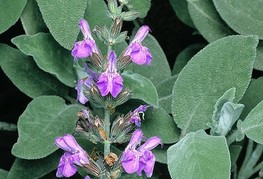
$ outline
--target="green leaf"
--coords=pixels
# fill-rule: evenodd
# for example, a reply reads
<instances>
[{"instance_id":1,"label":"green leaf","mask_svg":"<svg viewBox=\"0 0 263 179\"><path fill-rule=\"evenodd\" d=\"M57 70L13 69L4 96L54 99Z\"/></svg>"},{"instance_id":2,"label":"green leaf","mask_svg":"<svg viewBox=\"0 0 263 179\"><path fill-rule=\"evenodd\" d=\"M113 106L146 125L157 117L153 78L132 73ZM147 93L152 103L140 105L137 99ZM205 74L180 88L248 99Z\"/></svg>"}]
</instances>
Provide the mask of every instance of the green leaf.
<instances>
[{"instance_id":1,"label":"green leaf","mask_svg":"<svg viewBox=\"0 0 263 179\"><path fill-rule=\"evenodd\" d=\"M162 143L169 144L177 142L179 139L180 132L173 120L173 119L165 110L161 108L156 108L158 109L148 109L145 113L145 118L142 122L141 128L144 134L147 138L154 136L158 136L162 139Z\"/></svg>"},{"instance_id":2,"label":"green leaf","mask_svg":"<svg viewBox=\"0 0 263 179\"><path fill-rule=\"evenodd\" d=\"M169 113L172 113L171 107L172 101L172 91L176 78L176 76L173 76L159 83L156 87L158 93L159 99L159 106L164 109Z\"/></svg>"},{"instance_id":3,"label":"green leaf","mask_svg":"<svg viewBox=\"0 0 263 179\"><path fill-rule=\"evenodd\" d=\"M193 56L203 48L204 48L204 46L206 45L198 43L200 44L194 44L190 45L187 47L182 51L180 53L176 58L173 68L172 73L172 75L179 74L180 72L183 68Z\"/></svg>"},{"instance_id":4,"label":"green leaf","mask_svg":"<svg viewBox=\"0 0 263 179\"><path fill-rule=\"evenodd\" d=\"M229 146L230 155L231 159L231 172L234 172L236 170L237 166L237 165L236 163L241 151L242 147L243 146L237 145L233 145Z\"/></svg>"},{"instance_id":5,"label":"green leaf","mask_svg":"<svg viewBox=\"0 0 263 179\"><path fill-rule=\"evenodd\" d=\"M44 72L38 68L33 59L23 54L18 50L8 46L4 44L0 44L0 55L1 57L0 61L1 67L4 72L17 88L27 95L32 98L43 95L50 95L55 94L61 96L66 96L68 92L68 88L57 80L56 78L49 74Z\"/></svg>"},{"instance_id":6,"label":"green leaf","mask_svg":"<svg viewBox=\"0 0 263 179\"><path fill-rule=\"evenodd\" d=\"M223 179L230 178L230 169L231 165L230 160L230 156L227 144L225 137L219 136L211 136L207 135L204 131L197 131L196 133L192 132L188 134L181 140L177 143L170 147L167 152L168 160L168 169L170 174L173 179L183 179L181 178L194 179L198 178L207 179Z\"/></svg>"},{"instance_id":7,"label":"green leaf","mask_svg":"<svg viewBox=\"0 0 263 179\"><path fill-rule=\"evenodd\" d=\"M37 0L38 5L44 20L50 32L57 42L62 46L69 50L71 50L76 40L79 33L79 29L78 24L79 24L79 20L84 17L85 9L86 9L87 1L85 0L77 0L71 1L67 0L63 1L53 0Z\"/></svg>"},{"instance_id":8,"label":"green leaf","mask_svg":"<svg viewBox=\"0 0 263 179\"><path fill-rule=\"evenodd\" d=\"M253 140L258 143L263 144L263 129L263 101L261 101L255 108L251 110L251 111L242 123L240 120L241 124L240 125L241 132L245 134L249 139Z\"/></svg>"},{"instance_id":9,"label":"green leaf","mask_svg":"<svg viewBox=\"0 0 263 179\"><path fill-rule=\"evenodd\" d=\"M156 161L160 163L167 164L167 154L168 146L164 145L161 147L159 146L152 150L152 151L154 154L156 158Z\"/></svg>"},{"instance_id":10,"label":"green leaf","mask_svg":"<svg viewBox=\"0 0 263 179\"><path fill-rule=\"evenodd\" d=\"M131 64L128 69L130 69L134 72L140 74L149 79L153 82L154 85L156 85L165 79L170 78L171 76L171 70L168 62L164 53L162 49L155 38L151 35L148 35L144 40L142 44L150 49L150 53L152 54L153 58L150 65L143 65ZM157 72L161 72L162 73L157 73Z\"/></svg>"},{"instance_id":11,"label":"green leaf","mask_svg":"<svg viewBox=\"0 0 263 179\"><path fill-rule=\"evenodd\" d=\"M175 121L179 128L183 129L183 135L190 131L195 131L201 129L208 129L207 123L211 119L213 111L213 107L220 96L221 97L229 88L236 87L236 97L234 102L238 102L245 92L250 82L253 65L255 58L256 48L258 41L254 36L231 36L216 41L208 45L191 59L178 76L173 89L172 112Z\"/></svg>"},{"instance_id":12,"label":"green leaf","mask_svg":"<svg viewBox=\"0 0 263 179\"><path fill-rule=\"evenodd\" d=\"M54 144L54 140L56 137L64 135L66 133L73 133L74 129L77 119L76 113L84 107L77 104L71 105L66 105L64 100L57 96L42 96L37 98L30 102L26 109L23 113L19 118L18 125L18 129L19 137L17 143L15 143L12 149L12 154L19 158L28 159L37 159L42 158L47 156L59 148Z\"/></svg>"},{"instance_id":13,"label":"green leaf","mask_svg":"<svg viewBox=\"0 0 263 179\"><path fill-rule=\"evenodd\" d=\"M39 32L47 32L48 30L45 24L37 4L36 0L28 0L26 5L21 15L21 21L26 34L31 35L33 35Z\"/></svg>"},{"instance_id":14,"label":"green leaf","mask_svg":"<svg viewBox=\"0 0 263 179\"><path fill-rule=\"evenodd\" d=\"M132 11L136 11L140 13L139 17L142 18L144 18L147 14L150 9L151 5L151 0L133 0L129 1L127 5L128 9Z\"/></svg>"},{"instance_id":15,"label":"green leaf","mask_svg":"<svg viewBox=\"0 0 263 179\"><path fill-rule=\"evenodd\" d=\"M4 178L2 179L7 178L8 174L8 171L1 169L0 170L0 178Z\"/></svg>"},{"instance_id":16,"label":"green leaf","mask_svg":"<svg viewBox=\"0 0 263 179\"><path fill-rule=\"evenodd\" d=\"M189 26L193 28L195 28L195 27L188 11L187 5L188 5L186 0L170 0L170 3L172 7L175 12L177 17L184 23Z\"/></svg>"},{"instance_id":17,"label":"green leaf","mask_svg":"<svg viewBox=\"0 0 263 179\"><path fill-rule=\"evenodd\" d=\"M148 79L138 74L130 72L131 71L125 71L122 75L124 82L124 86L132 90L132 99L139 99L145 102L154 106L154 107L158 107L158 95L155 87L152 82ZM147 92L147 95L144 94Z\"/></svg>"},{"instance_id":18,"label":"green leaf","mask_svg":"<svg viewBox=\"0 0 263 179\"><path fill-rule=\"evenodd\" d=\"M7 178L8 179L12 179L25 178L36 179L40 178L44 176L55 169L56 169L57 166L59 162L60 157L62 156L62 152L60 151L58 151L42 159L33 160L29 160L21 159L17 158L12 166Z\"/></svg>"},{"instance_id":19,"label":"green leaf","mask_svg":"<svg viewBox=\"0 0 263 179\"><path fill-rule=\"evenodd\" d=\"M193 21L195 26L204 38L209 42L211 42L226 36L235 34L225 23L221 18L217 12L211 0L188 0L188 7L190 15Z\"/></svg>"},{"instance_id":20,"label":"green leaf","mask_svg":"<svg viewBox=\"0 0 263 179\"><path fill-rule=\"evenodd\" d=\"M248 114L257 104L263 100L263 92L262 94L263 88L263 77L260 77L252 82L246 91L246 92L240 102L241 103L245 105L245 107L241 115L241 119L245 119L245 118Z\"/></svg>"},{"instance_id":21,"label":"green leaf","mask_svg":"<svg viewBox=\"0 0 263 179\"><path fill-rule=\"evenodd\" d=\"M0 13L0 34L7 30L9 28L16 23L20 16L26 4L27 0L1 0Z\"/></svg>"},{"instance_id":22,"label":"green leaf","mask_svg":"<svg viewBox=\"0 0 263 179\"><path fill-rule=\"evenodd\" d=\"M254 64L254 69L258 70L263 71L263 41L259 41L259 46L258 44L257 51L256 60Z\"/></svg>"},{"instance_id":23,"label":"green leaf","mask_svg":"<svg viewBox=\"0 0 263 179\"><path fill-rule=\"evenodd\" d=\"M73 70L73 58L69 51L60 46L53 38L50 34L39 33L31 36L29 35L23 35L13 38L12 41L21 51L27 55L33 56L34 59L38 66L44 71L56 76L60 81L68 86L73 87L75 86L76 76Z\"/></svg>"},{"instance_id":24,"label":"green leaf","mask_svg":"<svg viewBox=\"0 0 263 179\"><path fill-rule=\"evenodd\" d=\"M109 27L110 27L111 23L111 19L107 16L107 7L106 3L102 0L88 0L87 3L87 7L85 13L85 18L88 22L91 29L91 30L93 29L95 25L105 25Z\"/></svg>"},{"instance_id":25,"label":"green leaf","mask_svg":"<svg viewBox=\"0 0 263 179\"><path fill-rule=\"evenodd\" d=\"M263 31L262 33L263 25L263 11L258 7L263 7L263 3L262 1L258 1L236 0L223 0L217 1L219 0L213 0L213 2L217 10L222 18L232 29L240 34L245 35L258 35L260 39L263 39Z\"/></svg>"}]
</instances>

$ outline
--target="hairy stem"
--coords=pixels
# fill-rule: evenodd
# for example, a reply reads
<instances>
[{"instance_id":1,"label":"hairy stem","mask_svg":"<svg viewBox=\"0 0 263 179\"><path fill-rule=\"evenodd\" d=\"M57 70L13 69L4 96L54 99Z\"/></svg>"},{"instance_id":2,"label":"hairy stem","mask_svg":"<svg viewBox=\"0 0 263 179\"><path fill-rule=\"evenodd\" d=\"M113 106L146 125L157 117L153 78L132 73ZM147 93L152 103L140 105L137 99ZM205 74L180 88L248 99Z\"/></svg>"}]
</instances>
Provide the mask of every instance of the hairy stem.
<instances>
[{"instance_id":1,"label":"hairy stem","mask_svg":"<svg viewBox=\"0 0 263 179\"><path fill-rule=\"evenodd\" d=\"M104 128L106 135L106 139L104 141L104 157L108 156L110 152L110 144L111 144L109 140L110 134L110 114L108 110L106 109L105 108L104 115Z\"/></svg>"}]
</instances>

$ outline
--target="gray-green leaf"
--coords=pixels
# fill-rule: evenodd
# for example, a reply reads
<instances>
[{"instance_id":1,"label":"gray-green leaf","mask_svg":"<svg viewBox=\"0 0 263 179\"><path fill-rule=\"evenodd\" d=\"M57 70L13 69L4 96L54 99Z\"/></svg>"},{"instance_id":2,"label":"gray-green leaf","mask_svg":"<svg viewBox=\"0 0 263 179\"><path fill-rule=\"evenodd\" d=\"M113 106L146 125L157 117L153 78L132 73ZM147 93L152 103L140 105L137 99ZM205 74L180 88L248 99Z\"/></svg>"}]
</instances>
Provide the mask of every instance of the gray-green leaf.
<instances>
[{"instance_id":1,"label":"gray-green leaf","mask_svg":"<svg viewBox=\"0 0 263 179\"><path fill-rule=\"evenodd\" d=\"M23 113L19 118L18 125L18 129L19 137L17 143L15 143L12 149L12 154L20 158L27 159L37 159L45 157L57 150L58 148L54 143L55 138L63 135L67 133L73 133L74 129L77 118L76 113L82 109L83 107L77 104L71 105L66 105L64 100L57 96L42 96L37 98L30 102L26 109Z\"/></svg>"},{"instance_id":2,"label":"gray-green leaf","mask_svg":"<svg viewBox=\"0 0 263 179\"><path fill-rule=\"evenodd\" d=\"M263 39L263 12L261 8L262 6L263 8L263 1L257 1L237 0L213 0L215 6L220 15L229 26L234 30L240 34L245 35L258 35L260 39Z\"/></svg>"},{"instance_id":3,"label":"gray-green leaf","mask_svg":"<svg viewBox=\"0 0 263 179\"><path fill-rule=\"evenodd\" d=\"M42 159L33 160L29 160L21 159L17 158L12 166L8 175L7 179L17 179L21 178L25 179L27 178L34 179L38 179L44 176L55 169L57 166L59 162L60 157L63 155L61 151L58 151Z\"/></svg>"},{"instance_id":4,"label":"gray-green leaf","mask_svg":"<svg viewBox=\"0 0 263 179\"><path fill-rule=\"evenodd\" d=\"M146 113L145 114L145 120L142 121L141 129L146 137L159 136L161 139L163 143L168 144L174 143L178 141L179 139L180 131L177 127L173 120L173 119L165 110L161 108L156 108L158 109L148 109Z\"/></svg>"},{"instance_id":5,"label":"gray-green leaf","mask_svg":"<svg viewBox=\"0 0 263 179\"><path fill-rule=\"evenodd\" d=\"M226 36L235 34L227 25L221 18L217 12L212 1L210 0L188 0L188 7L190 15L193 21L195 26L205 39L209 42L211 42Z\"/></svg>"},{"instance_id":6,"label":"gray-green leaf","mask_svg":"<svg viewBox=\"0 0 263 179\"><path fill-rule=\"evenodd\" d=\"M45 24L41 14L38 6L36 0L28 0L26 5L21 15L21 21L26 34L31 35L33 35L39 32L47 32L48 30Z\"/></svg>"},{"instance_id":7,"label":"gray-green leaf","mask_svg":"<svg viewBox=\"0 0 263 179\"><path fill-rule=\"evenodd\" d=\"M16 22L19 18L26 4L27 0L1 0L0 13L0 34L7 30L10 27L16 23Z\"/></svg>"},{"instance_id":8,"label":"gray-green leaf","mask_svg":"<svg viewBox=\"0 0 263 179\"><path fill-rule=\"evenodd\" d=\"M151 35L148 35L144 40L142 44L150 49L150 53L152 54L153 58L150 64L151 65L143 65L131 64L129 68L130 69L134 72L142 75L151 80L155 85L166 79L171 77L171 70L169 64L163 51L156 39ZM157 73L160 72L162 73Z\"/></svg>"},{"instance_id":9,"label":"gray-green leaf","mask_svg":"<svg viewBox=\"0 0 263 179\"><path fill-rule=\"evenodd\" d=\"M149 10L151 6L151 0L132 0L128 2L127 6L129 10L136 11L140 13L139 17L142 18L144 18L147 14L147 13Z\"/></svg>"},{"instance_id":10,"label":"gray-green leaf","mask_svg":"<svg viewBox=\"0 0 263 179\"><path fill-rule=\"evenodd\" d=\"M242 123L240 120L240 126L241 132L245 134L246 136L252 140L253 140L258 143L263 144L263 101L261 101L255 108L251 110L251 111Z\"/></svg>"},{"instance_id":11,"label":"gray-green leaf","mask_svg":"<svg viewBox=\"0 0 263 179\"><path fill-rule=\"evenodd\" d=\"M31 36L29 35L23 35L13 38L12 41L21 51L27 55L33 56L34 59L38 66L44 71L56 76L60 81L68 86L73 87L75 86L76 77L73 68L73 58L68 50L65 49L58 44L50 34L39 33Z\"/></svg>"},{"instance_id":12,"label":"gray-green leaf","mask_svg":"<svg viewBox=\"0 0 263 179\"><path fill-rule=\"evenodd\" d=\"M8 171L1 169L0 170L0 178L4 178L2 179L7 178L8 174Z\"/></svg>"},{"instance_id":13,"label":"gray-green leaf","mask_svg":"<svg viewBox=\"0 0 263 179\"><path fill-rule=\"evenodd\" d=\"M183 129L183 135L190 131L194 131L208 128L207 123L211 119L213 111L213 107L216 102L225 92L227 90L233 87L236 87L236 97L234 102L239 101L245 92L249 84L256 52L256 47L259 41L253 36L231 36L216 41L210 44L193 57L178 76L173 89L172 110L175 122L176 122L179 128Z\"/></svg>"},{"instance_id":14,"label":"gray-green leaf","mask_svg":"<svg viewBox=\"0 0 263 179\"><path fill-rule=\"evenodd\" d=\"M62 1L54 0L37 0L38 5L44 20L44 21L49 29L50 32L57 42L62 46L70 50L71 50L76 40L80 30L78 26L80 19L84 17L85 9L86 9L87 1L85 0L66 0Z\"/></svg>"},{"instance_id":15,"label":"gray-green leaf","mask_svg":"<svg viewBox=\"0 0 263 179\"><path fill-rule=\"evenodd\" d=\"M42 71L38 67L35 63L33 59L25 55L18 50L8 46L4 44L0 44L0 54L1 58L0 61L1 67L5 73L14 84L17 88L27 95L32 98L43 95L53 95L66 96L68 92L68 88L51 75Z\"/></svg>"},{"instance_id":16,"label":"gray-green leaf","mask_svg":"<svg viewBox=\"0 0 263 179\"><path fill-rule=\"evenodd\" d=\"M167 152L168 160L168 169L170 174L173 179L180 179L184 178L189 179L212 179L225 179L230 178L230 169L231 165L230 160L230 156L227 144L225 137L219 136L211 136L207 135L204 131L198 131L196 132L192 132L188 134L181 140L177 143L170 147Z\"/></svg>"},{"instance_id":17,"label":"gray-green leaf","mask_svg":"<svg viewBox=\"0 0 263 179\"><path fill-rule=\"evenodd\" d=\"M152 82L148 79L138 74L130 72L131 71L125 71L122 75L124 82L124 86L132 90L132 99L139 99L145 102L154 106L154 107L158 107L158 95L155 87ZM147 95L144 94L148 93L147 94Z\"/></svg>"},{"instance_id":18,"label":"gray-green leaf","mask_svg":"<svg viewBox=\"0 0 263 179\"><path fill-rule=\"evenodd\" d=\"M178 18L184 23L189 26L193 28L195 28L195 27L188 11L187 4L187 0L170 0L170 3L174 10Z\"/></svg>"}]
</instances>

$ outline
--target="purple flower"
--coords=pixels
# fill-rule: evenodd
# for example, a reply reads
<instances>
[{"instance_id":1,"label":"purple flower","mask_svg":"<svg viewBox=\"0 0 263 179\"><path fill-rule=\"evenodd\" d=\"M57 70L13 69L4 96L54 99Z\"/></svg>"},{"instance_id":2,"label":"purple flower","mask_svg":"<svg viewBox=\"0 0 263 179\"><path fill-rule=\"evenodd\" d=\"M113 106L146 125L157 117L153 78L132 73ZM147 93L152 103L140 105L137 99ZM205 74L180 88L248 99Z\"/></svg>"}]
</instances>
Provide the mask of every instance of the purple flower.
<instances>
[{"instance_id":1,"label":"purple flower","mask_svg":"<svg viewBox=\"0 0 263 179\"><path fill-rule=\"evenodd\" d=\"M89 161L87 153L81 148L72 135L68 134L67 134L62 137L59 137L55 139L55 143L57 146L65 151L66 151L59 161L59 163L57 171L56 176L61 178L62 177L69 177L75 174L77 170L77 169L76 165L81 166L84 164L89 164Z\"/></svg>"},{"instance_id":2,"label":"purple flower","mask_svg":"<svg viewBox=\"0 0 263 179\"><path fill-rule=\"evenodd\" d=\"M151 60L152 60L152 56L148 48L142 45L141 43L147 35L149 32L149 27L145 25L140 28L132 41L124 53L124 56L130 56L131 60L135 63L141 65L146 65L150 64Z\"/></svg>"},{"instance_id":3,"label":"purple flower","mask_svg":"<svg viewBox=\"0 0 263 179\"><path fill-rule=\"evenodd\" d=\"M109 92L114 98L118 96L118 95L121 91L123 87L123 80L120 74L118 72L117 74L116 61L116 55L114 51L110 51L108 56L108 60L107 67L106 71L101 74L98 79L97 85L100 92L102 96L106 96Z\"/></svg>"},{"instance_id":4,"label":"purple flower","mask_svg":"<svg viewBox=\"0 0 263 179\"><path fill-rule=\"evenodd\" d=\"M89 76L89 77L83 79L79 79L76 87L75 88L77 91L77 99L80 103L84 104L88 102L88 98L86 98L83 92L83 91L85 88L89 88L93 85L93 81L92 77Z\"/></svg>"},{"instance_id":5,"label":"purple flower","mask_svg":"<svg viewBox=\"0 0 263 179\"><path fill-rule=\"evenodd\" d=\"M88 24L86 20L82 19L81 18L79 25L82 32L84 36L84 40L80 41L75 43L74 47L71 53L74 58L74 61L77 61L78 58L84 58L88 57L94 53L98 53L98 49L93 38L92 37L90 29Z\"/></svg>"},{"instance_id":6,"label":"purple flower","mask_svg":"<svg viewBox=\"0 0 263 179\"><path fill-rule=\"evenodd\" d=\"M160 144L161 144L161 140L160 138L155 136L150 138L142 145L136 149L136 147L140 144L143 137L143 133L140 129L136 129L132 135L131 139L124 152L121 158L122 167L123 167L126 172L130 174L133 173L137 172L138 175L141 176L143 171L145 172L147 177L151 177L152 175L155 163L155 158L154 154L150 151Z\"/></svg>"},{"instance_id":7,"label":"purple flower","mask_svg":"<svg viewBox=\"0 0 263 179\"><path fill-rule=\"evenodd\" d=\"M142 113L144 118L144 112L146 111L149 106L150 105L140 105L139 107L132 112L130 120L131 123L135 123L136 126L139 127L141 126L141 122L140 113L141 115Z\"/></svg>"}]
</instances>

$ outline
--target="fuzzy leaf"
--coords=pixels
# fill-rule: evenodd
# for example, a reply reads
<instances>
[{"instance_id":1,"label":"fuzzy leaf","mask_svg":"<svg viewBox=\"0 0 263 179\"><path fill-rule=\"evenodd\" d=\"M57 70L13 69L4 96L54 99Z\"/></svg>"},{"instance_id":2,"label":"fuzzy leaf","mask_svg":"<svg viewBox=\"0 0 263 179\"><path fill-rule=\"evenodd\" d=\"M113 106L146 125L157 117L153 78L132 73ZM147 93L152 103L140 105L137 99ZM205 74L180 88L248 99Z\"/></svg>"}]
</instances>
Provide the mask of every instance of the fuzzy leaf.
<instances>
[{"instance_id":1,"label":"fuzzy leaf","mask_svg":"<svg viewBox=\"0 0 263 179\"><path fill-rule=\"evenodd\" d=\"M2 179L7 178L9 172L5 170L1 169L0 170L0 178L4 178Z\"/></svg>"},{"instance_id":2,"label":"fuzzy leaf","mask_svg":"<svg viewBox=\"0 0 263 179\"><path fill-rule=\"evenodd\" d=\"M61 47L54 39L50 34L39 33L31 36L27 35L23 35L13 38L12 41L21 51L27 55L33 56L34 59L38 66L44 71L56 76L60 81L68 86L73 87L75 86L76 77L73 68L73 58L68 50Z\"/></svg>"},{"instance_id":3,"label":"fuzzy leaf","mask_svg":"<svg viewBox=\"0 0 263 179\"><path fill-rule=\"evenodd\" d=\"M173 89L172 110L175 121L179 128L183 129L183 135L190 131L195 131L201 129L208 129L207 123L211 119L213 112L213 107L220 96L221 97L225 92L225 91L233 87L236 87L236 97L234 102L238 102L245 92L249 84L251 77L253 65L255 59L256 47L259 41L253 36L231 36L215 41L207 46L192 58L178 76Z\"/></svg>"},{"instance_id":4,"label":"fuzzy leaf","mask_svg":"<svg viewBox=\"0 0 263 179\"><path fill-rule=\"evenodd\" d=\"M188 7L190 15L193 21L195 26L197 29L208 42L211 42L226 36L235 34L227 25L221 18L217 12L212 1L210 0L188 0Z\"/></svg>"},{"instance_id":5,"label":"fuzzy leaf","mask_svg":"<svg viewBox=\"0 0 263 179\"><path fill-rule=\"evenodd\" d=\"M189 26L193 28L195 28L195 27L188 11L187 5L187 0L170 0L170 3L172 7L175 12L177 17L184 23Z\"/></svg>"},{"instance_id":6,"label":"fuzzy leaf","mask_svg":"<svg viewBox=\"0 0 263 179\"><path fill-rule=\"evenodd\" d=\"M4 72L17 88L27 95L32 98L43 95L54 95L65 96L68 92L68 88L56 79L56 78L49 74L44 72L38 68L33 59L23 54L18 50L8 46L4 44L0 44L0 55L1 57L0 61L1 67Z\"/></svg>"},{"instance_id":7,"label":"fuzzy leaf","mask_svg":"<svg viewBox=\"0 0 263 179\"><path fill-rule=\"evenodd\" d=\"M263 12L261 8L258 7L263 7L263 3L262 1L258 1L236 0L213 0L213 2L217 10L222 18L232 29L240 34L245 35L258 35L260 39L263 39L263 31L262 33L263 25Z\"/></svg>"},{"instance_id":8,"label":"fuzzy leaf","mask_svg":"<svg viewBox=\"0 0 263 179\"><path fill-rule=\"evenodd\" d=\"M136 11L140 13L139 17L142 18L144 18L147 14L151 6L151 0L131 0L133 1L129 1L127 5L128 9L132 11Z\"/></svg>"},{"instance_id":9,"label":"fuzzy leaf","mask_svg":"<svg viewBox=\"0 0 263 179\"><path fill-rule=\"evenodd\" d=\"M134 72L144 76L152 81L154 85L156 85L162 81L166 79L171 77L171 70L165 55L162 49L157 41L152 35L148 35L144 40L142 44L150 49L150 53L152 54L153 58L150 64L151 65L143 65L131 64L129 68L130 69ZM161 71L161 73L156 73L159 71Z\"/></svg>"},{"instance_id":10,"label":"fuzzy leaf","mask_svg":"<svg viewBox=\"0 0 263 179\"><path fill-rule=\"evenodd\" d=\"M173 120L173 119L165 110L161 108L156 108L158 109L148 109L146 113L145 114L145 118L142 122L141 128L144 134L147 138L154 136L159 136L161 139L163 143L168 144L174 143L178 141L179 139L180 132Z\"/></svg>"},{"instance_id":11,"label":"fuzzy leaf","mask_svg":"<svg viewBox=\"0 0 263 179\"><path fill-rule=\"evenodd\" d=\"M13 164L8 175L7 179L12 179L25 178L36 179L40 178L44 176L55 169L57 166L59 162L60 157L62 156L62 152L60 151L58 151L42 159L33 160L29 160L21 159L17 158Z\"/></svg>"},{"instance_id":12,"label":"fuzzy leaf","mask_svg":"<svg viewBox=\"0 0 263 179\"><path fill-rule=\"evenodd\" d=\"M261 101L255 108L251 110L251 111L242 123L240 120L240 126L241 132L245 134L249 139L253 140L258 143L263 144L263 101Z\"/></svg>"},{"instance_id":13,"label":"fuzzy leaf","mask_svg":"<svg viewBox=\"0 0 263 179\"><path fill-rule=\"evenodd\" d=\"M76 40L80 30L78 26L80 19L84 17L85 9L86 9L87 1L85 0L65 0L61 1L55 0L37 0L38 5L44 20L50 32L55 39L59 44L67 49L71 50L73 47L74 43Z\"/></svg>"},{"instance_id":14,"label":"fuzzy leaf","mask_svg":"<svg viewBox=\"0 0 263 179\"><path fill-rule=\"evenodd\" d=\"M57 96L42 96L37 98L30 102L26 109L23 113L19 118L18 125L18 129L19 137L17 143L15 143L12 149L12 154L19 158L26 159L39 159L47 156L59 148L54 144L54 139L67 133L73 133L74 129L77 119L76 113L84 107L76 104L72 105L66 105L64 100Z\"/></svg>"},{"instance_id":15,"label":"fuzzy leaf","mask_svg":"<svg viewBox=\"0 0 263 179\"><path fill-rule=\"evenodd\" d=\"M172 99L172 91L176 78L176 76L173 76L161 82L157 85L156 84L157 93L158 91L159 103L160 107L164 109L169 113L172 113L171 109Z\"/></svg>"},{"instance_id":16,"label":"fuzzy leaf","mask_svg":"<svg viewBox=\"0 0 263 179\"><path fill-rule=\"evenodd\" d=\"M158 107L158 95L155 87L152 82L148 79L138 74L130 72L131 71L125 71L122 75L124 82L124 86L132 90L132 99L139 99L145 102L154 106L154 107ZM147 92L147 95L144 94Z\"/></svg>"},{"instance_id":17,"label":"fuzzy leaf","mask_svg":"<svg viewBox=\"0 0 263 179\"><path fill-rule=\"evenodd\" d=\"M230 169L231 165L230 160L230 156L227 144L225 137L219 136L212 136L208 135L203 131L198 131L189 133L181 140L177 143L170 147L167 152L168 160L168 169L170 174L173 179L179 179L183 178L192 179L200 178L205 179L223 179L230 178Z\"/></svg>"},{"instance_id":18,"label":"fuzzy leaf","mask_svg":"<svg viewBox=\"0 0 263 179\"><path fill-rule=\"evenodd\" d=\"M27 35L33 35L39 32L47 32L48 30L45 24L41 14L38 6L36 0L28 0L26 5L22 13L21 17L21 21L24 29Z\"/></svg>"},{"instance_id":19,"label":"fuzzy leaf","mask_svg":"<svg viewBox=\"0 0 263 179\"><path fill-rule=\"evenodd\" d=\"M20 16L26 4L27 0L1 0L0 13L0 34L7 30L9 28L16 23Z\"/></svg>"}]
</instances>

